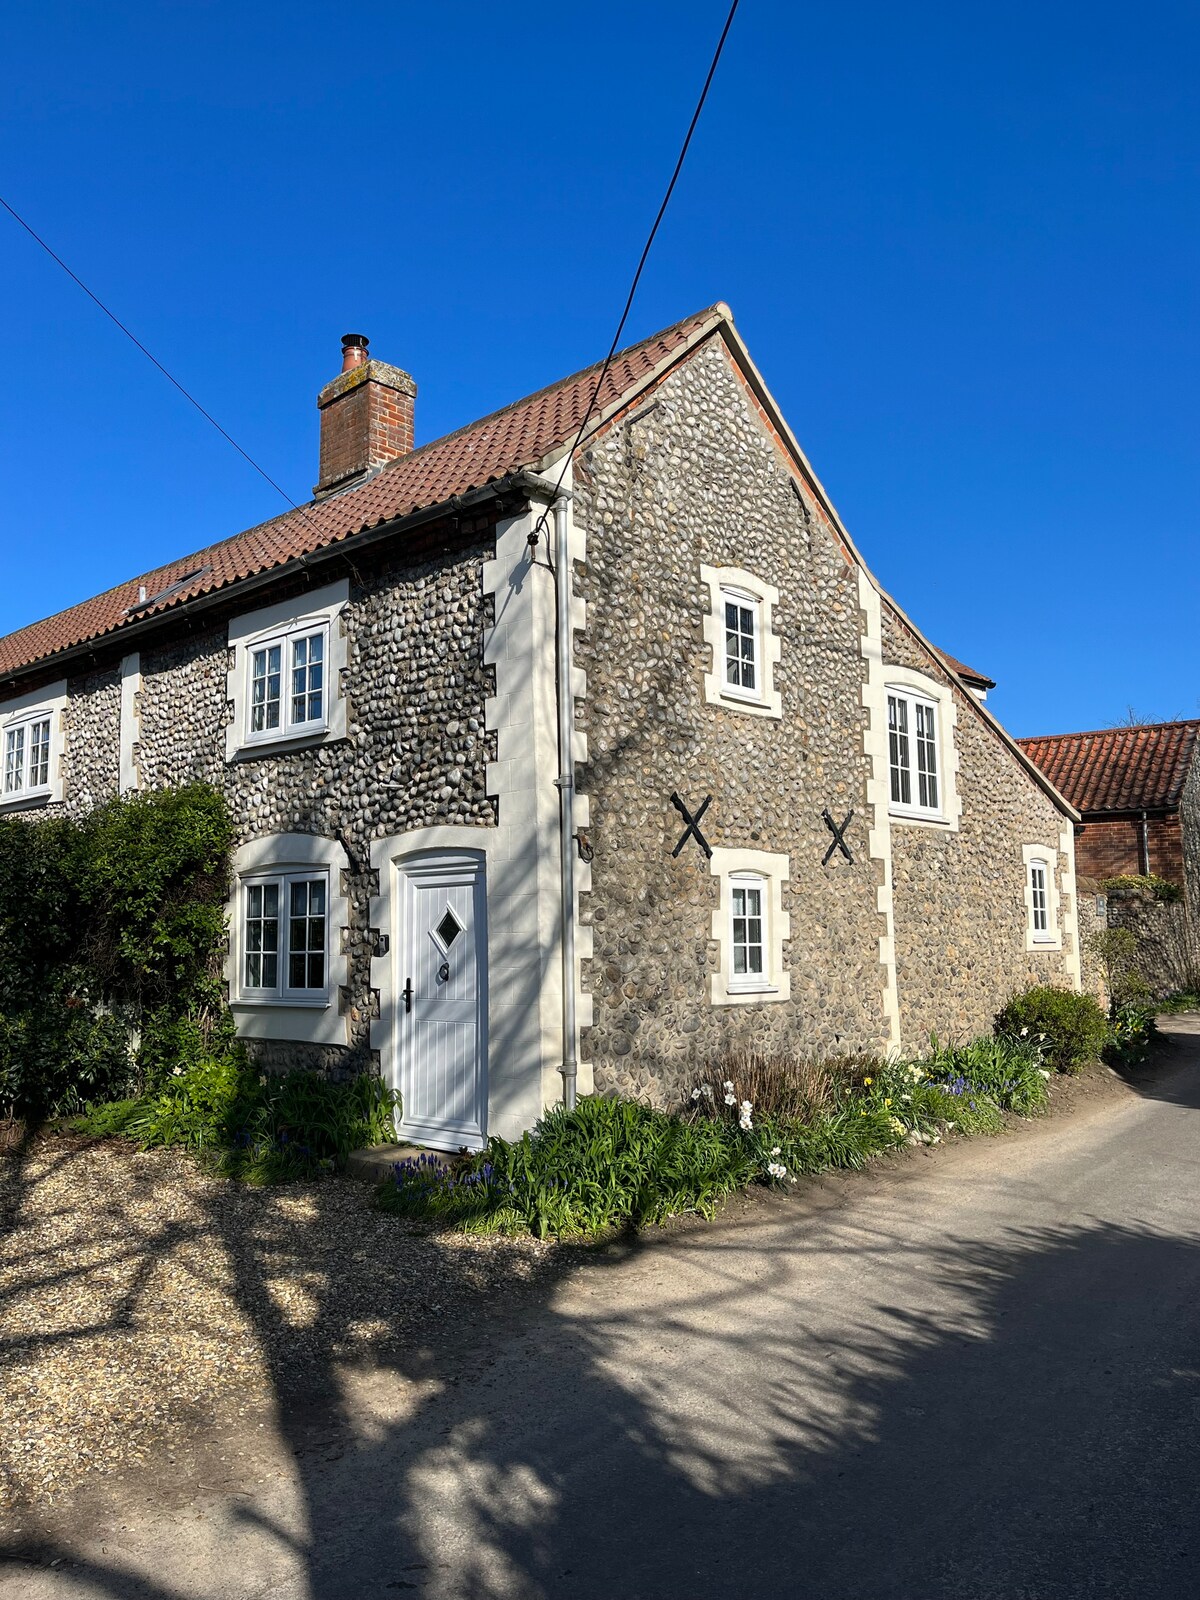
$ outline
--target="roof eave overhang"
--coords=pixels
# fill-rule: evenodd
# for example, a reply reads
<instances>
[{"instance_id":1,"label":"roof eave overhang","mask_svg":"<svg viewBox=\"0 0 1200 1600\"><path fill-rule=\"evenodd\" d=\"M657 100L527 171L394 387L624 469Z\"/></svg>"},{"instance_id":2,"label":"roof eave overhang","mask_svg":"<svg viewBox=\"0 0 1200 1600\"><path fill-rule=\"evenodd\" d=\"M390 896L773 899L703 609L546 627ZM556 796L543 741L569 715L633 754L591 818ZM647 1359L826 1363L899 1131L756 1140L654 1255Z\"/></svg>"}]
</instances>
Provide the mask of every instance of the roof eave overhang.
<instances>
[{"instance_id":1,"label":"roof eave overhang","mask_svg":"<svg viewBox=\"0 0 1200 1600\"><path fill-rule=\"evenodd\" d=\"M179 600L148 615L122 623L104 633L31 661L0 675L0 695L5 695L33 676L43 677L94 657L111 645L133 645L177 620L206 612L318 567L444 517L478 509L511 496L527 500L545 495L545 488L535 473L521 469L432 505L383 522L299 556L195 596Z\"/></svg>"}]
</instances>

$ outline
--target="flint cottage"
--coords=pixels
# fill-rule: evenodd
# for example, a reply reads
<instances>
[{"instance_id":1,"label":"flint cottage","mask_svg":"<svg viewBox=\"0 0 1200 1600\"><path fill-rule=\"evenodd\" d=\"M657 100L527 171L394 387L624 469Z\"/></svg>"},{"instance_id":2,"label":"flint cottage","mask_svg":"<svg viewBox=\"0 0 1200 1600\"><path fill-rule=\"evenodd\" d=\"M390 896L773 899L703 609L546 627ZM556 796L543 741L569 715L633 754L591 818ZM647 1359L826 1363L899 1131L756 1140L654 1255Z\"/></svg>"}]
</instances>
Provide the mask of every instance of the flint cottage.
<instances>
[{"instance_id":1,"label":"flint cottage","mask_svg":"<svg viewBox=\"0 0 1200 1600\"><path fill-rule=\"evenodd\" d=\"M808 1053L905 1046L985 1028L1008 993L1036 979L1079 987L1073 829L1079 815L987 710L988 680L939 651L873 578L740 339L727 306L716 305L593 367L431 443L416 446L414 381L348 335L341 372L320 393L319 479L311 502L0 639L0 809L79 811L117 792L204 779L225 792L237 826L226 977L237 1028L265 1065L382 1071L402 1091L404 1136L445 1149L527 1129L548 1105L592 1090L678 1099L697 1069L741 1048Z\"/></svg>"}]
</instances>

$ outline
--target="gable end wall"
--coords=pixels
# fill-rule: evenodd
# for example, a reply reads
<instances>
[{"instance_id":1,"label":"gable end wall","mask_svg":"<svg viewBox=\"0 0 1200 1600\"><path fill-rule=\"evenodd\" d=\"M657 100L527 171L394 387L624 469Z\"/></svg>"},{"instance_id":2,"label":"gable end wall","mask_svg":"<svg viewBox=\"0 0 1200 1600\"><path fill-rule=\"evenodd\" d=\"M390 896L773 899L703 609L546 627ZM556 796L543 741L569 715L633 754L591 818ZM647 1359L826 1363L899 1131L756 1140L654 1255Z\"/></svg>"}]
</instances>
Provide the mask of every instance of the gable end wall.
<instances>
[{"instance_id":1,"label":"gable end wall","mask_svg":"<svg viewBox=\"0 0 1200 1600\"><path fill-rule=\"evenodd\" d=\"M958 800L962 810L955 831L891 820L891 838L897 982L902 1036L906 1050L921 1050L934 1032L944 1041L990 1032L995 1012L1013 992L1038 981L1077 987L1078 959L1072 825L974 709L969 693L946 672L885 600L882 623L884 663L911 668L948 687L954 696ZM1062 949L1026 951L1025 867L1021 849L1033 844L1045 844L1055 853Z\"/></svg>"}]
</instances>

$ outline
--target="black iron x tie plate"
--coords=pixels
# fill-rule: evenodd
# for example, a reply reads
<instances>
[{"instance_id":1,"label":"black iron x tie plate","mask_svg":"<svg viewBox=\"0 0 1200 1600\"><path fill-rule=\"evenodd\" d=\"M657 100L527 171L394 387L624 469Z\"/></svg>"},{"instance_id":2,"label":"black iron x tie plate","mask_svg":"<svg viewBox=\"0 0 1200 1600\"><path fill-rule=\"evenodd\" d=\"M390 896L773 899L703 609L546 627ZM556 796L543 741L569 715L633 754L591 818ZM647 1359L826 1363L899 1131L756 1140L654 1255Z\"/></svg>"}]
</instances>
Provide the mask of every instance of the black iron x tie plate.
<instances>
[{"instance_id":1,"label":"black iron x tie plate","mask_svg":"<svg viewBox=\"0 0 1200 1600\"><path fill-rule=\"evenodd\" d=\"M694 837L706 858L711 858L712 850L699 828L699 824L712 800L711 794L706 796L693 816L678 794L673 792L670 797L671 801L683 818L686 824L685 830L672 852L673 857L678 857L690 837Z\"/></svg>"}]
</instances>

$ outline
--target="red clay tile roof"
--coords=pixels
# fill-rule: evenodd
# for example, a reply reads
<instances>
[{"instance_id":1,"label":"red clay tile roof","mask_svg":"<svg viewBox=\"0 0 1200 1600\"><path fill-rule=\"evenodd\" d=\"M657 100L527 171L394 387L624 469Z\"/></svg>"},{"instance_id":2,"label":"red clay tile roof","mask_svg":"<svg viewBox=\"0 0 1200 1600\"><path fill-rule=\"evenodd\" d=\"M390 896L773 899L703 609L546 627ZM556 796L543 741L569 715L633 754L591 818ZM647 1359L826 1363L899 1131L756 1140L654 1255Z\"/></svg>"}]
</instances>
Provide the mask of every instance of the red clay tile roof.
<instances>
[{"instance_id":1,"label":"red clay tile roof","mask_svg":"<svg viewBox=\"0 0 1200 1600\"><path fill-rule=\"evenodd\" d=\"M944 659L958 675L962 679L969 684L986 689L992 689L996 687L995 681L971 668L956 658L942 650Z\"/></svg>"},{"instance_id":2,"label":"red clay tile roof","mask_svg":"<svg viewBox=\"0 0 1200 1600\"><path fill-rule=\"evenodd\" d=\"M1016 742L1081 813L1123 812L1177 807L1200 733L1200 719L1020 739Z\"/></svg>"},{"instance_id":3,"label":"red clay tile roof","mask_svg":"<svg viewBox=\"0 0 1200 1600\"><path fill-rule=\"evenodd\" d=\"M556 448L571 442L580 428L602 363L597 364L401 457L358 486L309 504L122 584L101 595L0 638L0 676L20 671L60 652L114 633L127 621L143 587L149 600L162 595L160 603L137 608L138 621L340 542L369 529L437 505L524 468L535 467ZM690 317L618 354L611 364L596 403L599 413L616 403L693 338L729 317L727 307L717 306ZM162 592L188 579L167 597Z\"/></svg>"}]
</instances>

